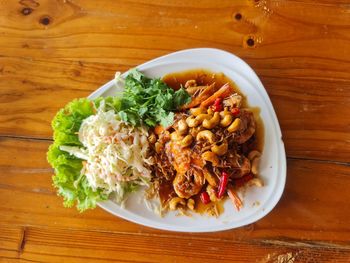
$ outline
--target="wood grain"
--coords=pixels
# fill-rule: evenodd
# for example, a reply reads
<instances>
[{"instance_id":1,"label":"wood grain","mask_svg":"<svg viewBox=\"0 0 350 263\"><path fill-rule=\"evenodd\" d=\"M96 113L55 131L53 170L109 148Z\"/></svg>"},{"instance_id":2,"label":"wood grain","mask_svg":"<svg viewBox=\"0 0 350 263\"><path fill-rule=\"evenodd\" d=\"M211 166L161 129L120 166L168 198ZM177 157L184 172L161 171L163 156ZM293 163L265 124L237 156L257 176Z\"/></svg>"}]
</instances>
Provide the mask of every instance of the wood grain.
<instances>
[{"instance_id":1,"label":"wood grain","mask_svg":"<svg viewBox=\"0 0 350 263\"><path fill-rule=\"evenodd\" d=\"M0 1L0 262L103 262L112 260L118 262L228 262L350 262L350 207L348 203L350 196L350 70L350 6L348 0L275 0L169 1L123 0L119 1L51 0ZM98 208L81 214L74 209L63 208L61 198L57 196L51 184L52 170L46 162L46 152L51 139L50 122L57 110L74 98L86 96L113 77L115 71L124 71L146 61L173 51L197 47L211 47L223 49L238 55L250 64L260 77L271 98L281 125L288 158L288 172L286 188L281 201L269 215L255 223L235 230L204 234L167 232L143 227L113 216Z\"/></svg>"},{"instance_id":2,"label":"wood grain","mask_svg":"<svg viewBox=\"0 0 350 263\"><path fill-rule=\"evenodd\" d=\"M27 261L56 262L68 261L73 262L101 262L110 260L124 262L186 262L190 256L192 262L232 262L289 262L331 262L336 259L345 262L350 256L350 251L348 247L337 246L329 247L319 244L298 243L298 245L285 243L239 242L223 239L212 239L200 238L194 239L188 236L178 236L169 238L165 236L116 233L109 233L89 231L48 228L27 227L22 230L22 236L18 239L19 228L15 228L10 231L5 227L6 235L0 237L0 255L9 259L22 259ZM2 240L17 240L17 248L10 249L1 247ZM312 257L313 261L308 261Z\"/></svg>"},{"instance_id":3,"label":"wood grain","mask_svg":"<svg viewBox=\"0 0 350 263\"><path fill-rule=\"evenodd\" d=\"M1 2L0 11L0 34L7 37L0 38L0 101L2 110L0 114L0 134L44 138L52 136L49 124L56 111L73 98L85 96L113 77L113 73L118 70L122 71L153 58L180 49L204 46L222 48L243 57L257 71L271 97L281 124L288 155L293 157L341 161L346 162L350 157L350 117L347 110L350 106L349 38L350 30L347 22L350 18L349 6L325 1L318 5L312 2L292 1L235 1L220 1L219 5L203 1L202 5L191 1L173 3L140 1L98 1L33 1ZM250 37L256 41L253 48L248 47L245 42ZM23 15L24 8L30 8L30 14ZM243 17L239 20L235 19L237 12ZM34 108L30 105L35 101L38 106ZM45 17L48 24L42 25Z\"/></svg>"},{"instance_id":4,"label":"wood grain","mask_svg":"<svg viewBox=\"0 0 350 263\"><path fill-rule=\"evenodd\" d=\"M275 209L263 219L256 223L240 229L212 234L189 234L193 237L226 238L235 240L266 239L279 239L283 240L296 239L307 241L314 240L318 241L346 243L350 238L350 228L347 223L350 219L350 208L347 204L350 198L350 194L347 190L350 186L350 167L346 165L311 161L288 159L288 175L286 187L283 197ZM79 214L75 208L69 209L63 207L61 198L57 196L51 185L51 179L52 171L46 161L45 155L49 142L32 140L4 138L0 140L0 148L8 150L0 153L0 195L2 216L0 218L0 224L8 224L53 227L124 233L135 233L164 235L164 231L155 230L134 224L113 216L100 209ZM177 236L177 234L165 232L169 236ZM32 156L29 161L26 156ZM341 195L333 193L342 193Z\"/></svg>"}]
</instances>

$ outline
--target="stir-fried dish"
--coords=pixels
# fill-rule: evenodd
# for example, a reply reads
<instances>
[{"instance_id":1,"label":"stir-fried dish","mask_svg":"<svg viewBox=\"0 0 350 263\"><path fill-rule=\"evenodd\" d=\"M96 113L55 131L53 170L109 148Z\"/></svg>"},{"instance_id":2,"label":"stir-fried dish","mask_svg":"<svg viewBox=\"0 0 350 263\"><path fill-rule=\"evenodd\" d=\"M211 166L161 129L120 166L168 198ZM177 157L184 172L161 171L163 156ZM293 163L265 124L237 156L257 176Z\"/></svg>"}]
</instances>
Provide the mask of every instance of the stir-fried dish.
<instances>
[{"instance_id":1,"label":"stir-fried dish","mask_svg":"<svg viewBox=\"0 0 350 263\"><path fill-rule=\"evenodd\" d=\"M210 74L205 72L195 74L191 72L195 79L189 79L183 84L186 90L190 94L192 99L190 103L184 105L175 115L175 122L170 126L165 128L160 126L156 127L148 139L153 146L155 163L154 170L154 179L163 207L170 210L181 209L197 210L198 202L208 204L206 212L216 215L220 212L216 203L228 195L238 210L242 207L243 203L236 191L247 183L262 186L262 182L258 176L258 165L260 154L258 147L256 132L256 123L253 112L242 106L244 98L238 94L232 83L215 84L215 75L208 81L203 74ZM173 80L169 82L176 88Z\"/></svg>"},{"instance_id":2,"label":"stir-fried dish","mask_svg":"<svg viewBox=\"0 0 350 263\"><path fill-rule=\"evenodd\" d=\"M151 79L136 71L131 71L124 80L118 74L116 81L126 85L123 94L115 97L99 98L93 101L82 99L73 101L58 113L53 121L54 137L55 143L49 148L48 159L55 170L54 185L63 197L65 206L72 206L75 202L80 211L95 207L96 202L110 199L122 204L130 193L145 187L145 199L160 199L160 211L176 210L185 213L189 211L205 212L211 215L219 215L221 211L221 201L229 197L238 211L244 203L239 193L240 188L248 185L263 186L258 167L262 148L262 126L255 111L247 106L245 99L234 84L221 73L213 73L202 70L167 75L162 79Z\"/></svg>"}]
</instances>

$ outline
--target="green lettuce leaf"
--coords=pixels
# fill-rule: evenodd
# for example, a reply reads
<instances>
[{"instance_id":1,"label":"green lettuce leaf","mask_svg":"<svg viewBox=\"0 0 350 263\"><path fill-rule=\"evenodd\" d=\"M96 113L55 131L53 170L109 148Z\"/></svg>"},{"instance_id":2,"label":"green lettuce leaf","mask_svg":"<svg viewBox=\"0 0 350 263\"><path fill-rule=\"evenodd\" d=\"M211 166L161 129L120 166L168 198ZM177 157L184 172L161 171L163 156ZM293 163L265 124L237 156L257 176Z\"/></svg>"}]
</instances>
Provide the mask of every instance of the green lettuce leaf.
<instances>
[{"instance_id":1,"label":"green lettuce leaf","mask_svg":"<svg viewBox=\"0 0 350 263\"><path fill-rule=\"evenodd\" d=\"M100 190L94 191L88 184L85 177L80 174L82 167L82 160L73 156L66 152L59 150L61 145L81 146L77 133L83 120L91 115L95 113L95 107L93 102L87 99L86 98L73 100L57 113L52 122L54 143L49 148L47 155L48 161L54 169L55 173L53 177L53 185L57 190L58 194L62 196L64 200L64 206L70 207L76 204L79 211L83 211L89 208L95 208L97 201L106 200L108 196L107 196ZM107 107L113 108L118 106L118 100L109 97L106 101ZM97 102L98 105L101 101L100 99Z\"/></svg>"}]
</instances>

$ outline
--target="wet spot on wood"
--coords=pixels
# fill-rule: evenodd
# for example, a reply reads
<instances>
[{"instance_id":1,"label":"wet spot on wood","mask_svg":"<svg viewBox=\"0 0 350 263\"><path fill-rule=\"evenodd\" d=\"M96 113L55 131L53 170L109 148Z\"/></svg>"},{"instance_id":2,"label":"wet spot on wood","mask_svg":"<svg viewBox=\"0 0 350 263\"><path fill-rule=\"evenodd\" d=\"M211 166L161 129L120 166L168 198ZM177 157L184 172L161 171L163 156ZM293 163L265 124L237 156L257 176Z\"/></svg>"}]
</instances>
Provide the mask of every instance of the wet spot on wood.
<instances>
[{"instance_id":1,"label":"wet spot on wood","mask_svg":"<svg viewBox=\"0 0 350 263\"><path fill-rule=\"evenodd\" d=\"M21 12L22 14L26 16L32 13L33 11L33 9L28 7L24 8L21 10Z\"/></svg>"}]
</instances>

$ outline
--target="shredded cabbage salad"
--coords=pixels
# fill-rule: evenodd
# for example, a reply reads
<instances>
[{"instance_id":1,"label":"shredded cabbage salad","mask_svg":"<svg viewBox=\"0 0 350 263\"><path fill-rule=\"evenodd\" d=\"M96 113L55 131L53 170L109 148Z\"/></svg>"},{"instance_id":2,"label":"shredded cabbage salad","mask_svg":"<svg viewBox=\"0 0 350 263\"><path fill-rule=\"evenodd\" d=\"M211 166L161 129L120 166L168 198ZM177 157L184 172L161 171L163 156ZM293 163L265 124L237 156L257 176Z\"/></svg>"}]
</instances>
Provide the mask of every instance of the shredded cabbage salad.
<instances>
[{"instance_id":1,"label":"shredded cabbage salad","mask_svg":"<svg viewBox=\"0 0 350 263\"><path fill-rule=\"evenodd\" d=\"M125 200L125 196L131 185L133 189L141 185L148 185L151 177L151 171L148 167L154 163L152 157L147 157L150 147L147 139L148 133L145 127L135 127L121 120L114 110L105 111L105 103L102 101L96 113L83 120L78 133L78 138L84 147L70 146L60 146L60 150L68 152L76 157L84 160L81 175L85 175L89 184L93 190L102 189L104 193L108 195L113 192L117 202L120 203Z\"/></svg>"}]
</instances>

